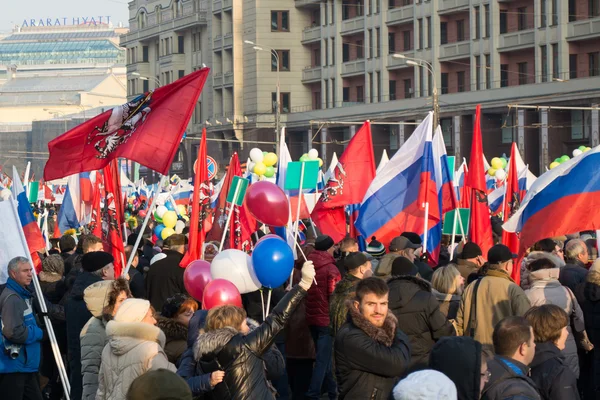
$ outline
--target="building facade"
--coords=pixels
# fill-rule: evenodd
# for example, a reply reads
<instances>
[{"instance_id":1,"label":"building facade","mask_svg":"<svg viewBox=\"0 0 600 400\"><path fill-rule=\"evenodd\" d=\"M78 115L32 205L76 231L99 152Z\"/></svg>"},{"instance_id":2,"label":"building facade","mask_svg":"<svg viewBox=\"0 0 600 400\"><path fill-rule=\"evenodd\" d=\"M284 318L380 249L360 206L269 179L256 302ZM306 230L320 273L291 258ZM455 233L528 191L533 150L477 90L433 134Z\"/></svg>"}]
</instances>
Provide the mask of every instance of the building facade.
<instances>
[{"instance_id":1,"label":"building facade","mask_svg":"<svg viewBox=\"0 0 600 400\"><path fill-rule=\"evenodd\" d=\"M168 82L205 65L211 67L213 78L208 80L187 133L194 139L204 126L209 132L209 153L223 163L235 149L244 160L250 148L274 149L277 104L281 112L280 123L286 127L288 145L295 159L312 147L319 149L326 162L334 150L339 155L364 119L374 120L373 139L377 160L384 148L394 153L414 130L414 126L432 107L433 87L439 94L440 123L449 155L469 157L475 105L482 104L482 127L484 150L488 158L508 153L514 140L532 171L538 175L554 159L582 145L593 146L600 144L597 105L600 101L600 9L598 0L526 0L522 1L476 0L194 0L130 1L130 33L122 37L121 45L128 48L129 96ZM195 159L195 146L190 139L181 148L189 160ZM190 162L183 169L191 172ZM278 100L276 87L281 87Z\"/></svg>"}]
</instances>

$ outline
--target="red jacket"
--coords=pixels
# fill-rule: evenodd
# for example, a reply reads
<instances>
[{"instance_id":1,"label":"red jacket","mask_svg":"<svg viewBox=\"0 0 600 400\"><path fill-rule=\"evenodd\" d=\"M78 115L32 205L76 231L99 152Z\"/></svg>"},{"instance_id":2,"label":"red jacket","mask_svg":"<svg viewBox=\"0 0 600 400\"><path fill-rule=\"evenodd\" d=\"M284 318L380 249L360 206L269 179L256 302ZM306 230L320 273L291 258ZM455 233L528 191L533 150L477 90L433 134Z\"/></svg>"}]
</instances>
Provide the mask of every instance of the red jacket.
<instances>
[{"instance_id":1,"label":"red jacket","mask_svg":"<svg viewBox=\"0 0 600 400\"><path fill-rule=\"evenodd\" d=\"M333 292L336 284L341 278L340 272L336 266L335 261L332 255L325 251L319 251L315 250L308 255L308 260L313 262L316 273L315 279L318 285L312 285L308 292L306 299L306 321L308 325L319 326L325 327L330 325L329 312L329 299Z\"/></svg>"}]
</instances>

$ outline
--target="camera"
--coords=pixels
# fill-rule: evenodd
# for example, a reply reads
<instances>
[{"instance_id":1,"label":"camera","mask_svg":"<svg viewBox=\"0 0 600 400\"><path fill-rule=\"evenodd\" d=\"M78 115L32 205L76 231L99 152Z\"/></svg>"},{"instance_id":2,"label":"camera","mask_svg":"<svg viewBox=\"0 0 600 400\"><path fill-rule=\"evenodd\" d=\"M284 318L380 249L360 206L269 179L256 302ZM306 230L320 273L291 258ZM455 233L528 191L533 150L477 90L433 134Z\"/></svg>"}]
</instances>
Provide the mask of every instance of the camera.
<instances>
[{"instance_id":1,"label":"camera","mask_svg":"<svg viewBox=\"0 0 600 400\"><path fill-rule=\"evenodd\" d=\"M18 358L20 353L21 347L22 346L18 345L10 344L12 345L5 346L5 353L13 360Z\"/></svg>"}]
</instances>

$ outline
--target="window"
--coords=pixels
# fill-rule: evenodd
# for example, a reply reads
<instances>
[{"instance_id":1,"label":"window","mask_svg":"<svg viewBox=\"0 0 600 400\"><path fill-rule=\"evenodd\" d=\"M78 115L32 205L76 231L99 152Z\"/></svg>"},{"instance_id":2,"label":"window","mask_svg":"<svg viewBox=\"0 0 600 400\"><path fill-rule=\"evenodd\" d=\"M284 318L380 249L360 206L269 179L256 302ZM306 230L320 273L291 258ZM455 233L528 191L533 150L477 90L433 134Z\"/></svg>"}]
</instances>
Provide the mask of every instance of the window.
<instances>
[{"instance_id":1,"label":"window","mask_svg":"<svg viewBox=\"0 0 600 400\"><path fill-rule=\"evenodd\" d=\"M147 79L142 81L143 89L143 93L145 93L149 91L149 82Z\"/></svg>"},{"instance_id":2,"label":"window","mask_svg":"<svg viewBox=\"0 0 600 400\"><path fill-rule=\"evenodd\" d=\"M460 92L464 92L465 90L465 72L463 71L458 71L457 74L457 91Z\"/></svg>"},{"instance_id":3,"label":"window","mask_svg":"<svg viewBox=\"0 0 600 400\"><path fill-rule=\"evenodd\" d=\"M446 145L447 146L451 145L452 141L453 131L453 118L442 118L444 119L440 119L440 127L442 131L445 146Z\"/></svg>"},{"instance_id":4,"label":"window","mask_svg":"<svg viewBox=\"0 0 600 400\"><path fill-rule=\"evenodd\" d=\"M403 51L407 51L412 49L411 31L403 31Z\"/></svg>"},{"instance_id":5,"label":"window","mask_svg":"<svg viewBox=\"0 0 600 400\"><path fill-rule=\"evenodd\" d=\"M348 62L349 60L349 44L347 43L343 43L342 53L343 62Z\"/></svg>"},{"instance_id":6,"label":"window","mask_svg":"<svg viewBox=\"0 0 600 400\"><path fill-rule=\"evenodd\" d=\"M332 95L332 102L334 108L336 105L336 82L335 78L333 78L331 79Z\"/></svg>"},{"instance_id":7,"label":"window","mask_svg":"<svg viewBox=\"0 0 600 400\"><path fill-rule=\"evenodd\" d=\"M427 17L426 19L427 25L427 48L431 48L432 40L432 30L431 17Z\"/></svg>"},{"instance_id":8,"label":"window","mask_svg":"<svg viewBox=\"0 0 600 400\"><path fill-rule=\"evenodd\" d=\"M427 96L430 96L432 94L433 84L432 82L433 78L431 74L427 74L428 86Z\"/></svg>"},{"instance_id":9,"label":"window","mask_svg":"<svg viewBox=\"0 0 600 400\"><path fill-rule=\"evenodd\" d=\"M160 49L158 41L155 46L155 60L158 61L159 59L160 53Z\"/></svg>"},{"instance_id":10,"label":"window","mask_svg":"<svg viewBox=\"0 0 600 400\"><path fill-rule=\"evenodd\" d=\"M281 92L280 95L280 112L283 113L289 113L290 111L290 93L288 92ZM275 113L277 109L277 96L276 92L272 92L272 112Z\"/></svg>"},{"instance_id":11,"label":"window","mask_svg":"<svg viewBox=\"0 0 600 400\"><path fill-rule=\"evenodd\" d=\"M419 97L424 97L425 89L425 81L427 74L427 70L422 66L421 66L419 72L420 70L419 79Z\"/></svg>"},{"instance_id":12,"label":"window","mask_svg":"<svg viewBox=\"0 0 600 400\"><path fill-rule=\"evenodd\" d=\"M559 77L559 61L558 48L558 44L552 44L552 55L553 59L552 64L553 62L553 79L558 79Z\"/></svg>"},{"instance_id":13,"label":"window","mask_svg":"<svg viewBox=\"0 0 600 400\"><path fill-rule=\"evenodd\" d=\"M374 103L374 98L375 100L374 93L374 86L373 73L369 73L369 82L370 96L370 100L369 98L370 103Z\"/></svg>"},{"instance_id":14,"label":"window","mask_svg":"<svg viewBox=\"0 0 600 400\"><path fill-rule=\"evenodd\" d=\"M312 101L313 99L313 109L321 109L321 92L319 91L315 91L317 92L313 92Z\"/></svg>"},{"instance_id":15,"label":"window","mask_svg":"<svg viewBox=\"0 0 600 400\"><path fill-rule=\"evenodd\" d=\"M443 45L448 43L447 34L447 23L445 22L441 22L440 25L440 32L441 44Z\"/></svg>"},{"instance_id":16,"label":"window","mask_svg":"<svg viewBox=\"0 0 600 400\"><path fill-rule=\"evenodd\" d=\"M405 79L404 81L403 79L404 89L404 97L405 99L412 98L413 91L412 86L412 80L410 79Z\"/></svg>"},{"instance_id":17,"label":"window","mask_svg":"<svg viewBox=\"0 0 600 400\"><path fill-rule=\"evenodd\" d=\"M324 14L324 16L322 25L324 26L328 24L328 6L326 3L324 8L323 6Z\"/></svg>"},{"instance_id":18,"label":"window","mask_svg":"<svg viewBox=\"0 0 600 400\"><path fill-rule=\"evenodd\" d=\"M375 33L376 31L376 50L375 57L379 58L380 56L380 49L381 45L380 41L380 28L376 28ZM376 0L378 1L380 0Z\"/></svg>"},{"instance_id":19,"label":"window","mask_svg":"<svg viewBox=\"0 0 600 400\"><path fill-rule=\"evenodd\" d=\"M317 67L321 66L321 49L319 48L313 50L313 67Z\"/></svg>"},{"instance_id":20,"label":"window","mask_svg":"<svg viewBox=\"0 0 600 400\"><path fill-rule=\"evenodd\" d=\"M328 80L324 80L325 92L325 108L326 108L330 107L331 103L330 102L330 94L329 85L327 81ZM334 106L335 108L335 103Z\"/></svg>"},{"instance_id":21,"label":"window","mask_svg":"<svg viewBox=\"0 0 600 400\"><path fill-rule=\"evenodd\" d=\"M417 20L418 26L418 48L416 49L423 49L423 19L419 19Z\"/></svg>"},{"instance_id":22,"label":"window","mask_svg":"<svg viewBox=\"0 0 600 400\"><path fill-rule=\"evenodd\" d=\"M489 4L485 4L484 7L485 28L485 34L484 38L489 38L490 36L490 11Z\"/></svg>"},{"instance_id":23,"label":"window","mask_svg":"<svg viewBox=\"0 0 600 400\"><path fill-rule=\"evenodd\" d=\"M552 0L552 25L558 25L558 0Z\"/></svg>"},{"instance_id":24,"label":"window","mask_svg":"<svg viewBox=\"0 0 600 400\"><path fill-rule=\"evenodd\" d=\"M588 0L588 16L591 17L595 17L599 15L600 14L599 9L600 9L599 5L600 5L598 0Z\"/></svg>"},{"instance_id":25,"label":"window","mask_svg":"<svg viewBox=\"0 0 600 400\"><path fill-rule=\"evenodd\" d=\"M389 53L394 55L396 47L395 44L395 34L394 32L390 32L389 34L388 32L388 41Z\"/></svg>"},{"instance_id":26,"label":"window","mask_svg":"<svg viewBox=\"0 0 600 400\"><path fill-rule=\"evenodd\" d=\"M522 62L517 64L518 68L519 78L519 85L523 85L528 83L528 73L527 62Z\"/></svg>"},{"instance_id":27,"label":"window","mask_svg":"<svg viewBox=\"0 0 600 400\"><path fill-rule=\"evenodd\" d=\"M491 68L490 55L485 54L485 73L486 85L486 89L491 89Z\"/></svg>"},{"instance_id":28,"label":"window","mask_svg":"<svg viewBox=\"0 0 600 400\"><path fill-rule=\"evenodd\" d=\"M548 80L548 62L547 47L546 45L542 45L541 47L540 45L541 55L541 75L542 73L541 81L543 82L547 82Z\"/></svg>"},{"instance_id":29,"label":"window","mask_svg":"<svg viewBox=\"0 0 600 400\"><path fill-rule=\"evenodd\" d=\"M369 52L368 57L369 59L373 58L374 51L373 44L373 31L372 29L368 29L368 35L369 43L368 47Z\"/></svg>"},{"instance_id":30,"label":"window","mask_svg":"<svg viewBox=\"0 0 600 400\"><path fill-rule=\"evenodd\" d=\"M178 36L178 52L179 54L183 54L184 52L184 36Z\"/></svg>"},{"instance_id":31,"label":"window","mask_svg":"<svg viewBox=\"0 0 600 400\"><path fill-rule=\"evenodd\" d=\"M589 63L589 76L599 76L600 74L600 55L599 51L594 53L588 53Z\"/></svg>"},{"instance_id":32,"label":"window","mask_svg":"<svg viewBox=\"0 0 600 400\"><path fill-rule=\"evenodd\" d=\"M547 26L546 5L546 1L548 0L540 0L540 27L544 28L545 27Z\"/></svg>"},{"instance_id":33,"label":"window","mask_svg":"<svg viewBox=\"0 0 600 400\"><path fill-rule=\"evenodd\" d=\"M374 72L376 73L377 87L377 101L380 102L382 101L382 82L381 73L379 72Z\"/></svg>"},{"instance_id":34,"label":"window","mask_svg":"<svg viewBox=\"0 0 600 400\"><path fill-rule=\"evenodd\" d=\"M149 47L147 46L142 46L142 62L148 62L149 60Z\"/></svg>"},{"instance_id":35,"label":"window","mask_svg":"<svg viewBox=\"0 0 600 400\"><path fill-rule=\"evenodd\" d=\"M271 71L277 71L278 63L279 60L279 71L290 71L290 50L275 50L277 56L273 53L271 53Z\"/></svg>"},{"instance_id":36,"label":"window","mask_svg":"<svg viewBox=\"0 0 600 400\"><path fill-rule=\"evenodd\" d=\"M178 79L180 79L184 77L185 75L185 70L178 70Z\"/></svg>"},{"instance_id":37,"label":"window","mask_svg":"<svg viewBox=\"0 0 600 400\"><path fill-rule=\"evenodd\" d=\"M481 36L480 16L480 10L479 6L475 6L477 7L474 7L475 29L475 39L479 39Z\"/></svg>"},{"instance_id":38,"label":"window","mask_svg":"<svg viewBox=\"0 0 600 400\"><path fill-rule=\"evenodd\" d=\"M447 94L448 92L448 73L441 73L441 93L443 94Z\"/></svg>"},{"instance_id":39,"label":"window","mask_svg":"<svg viewBox=\"0 0 600 400\"><path fill-rule=\"evenodd\" d=\"M364 54L363 41L361 40L357 40L355 44L356 48L356 58L358 59L362 59L364 58Z\"/></svg>"},{"instance_id":40,"label":"window","mask_svg":"<svg viewBox=\"0 0 600 400\"><path fill-rule=\"evenodd\" d=\"M357 102L361 103L364 102L364 90L363 86L357 86L356 88L357 98Z\"/></svg>"},{"instance_id":41,"label":"window","mask_svg":"<svg viewBox=\"0 0 600 400\"><path fill-rule=\"evenodd\" d=\"M577 54L570 54L569 57L569 79L573 79L577 78Z\"/></svg>"},{"instance_id":42,"label":"window","mask_svg":"<svg viewBox=\"0 0 600 400\"><path fill-rule=\"evenodd\" d=\"M332 38L330 39L331 43L331 50L332 48L331 57L331 64L329 65L333 65L336 63L336 59L335 54L336 56L335 38Z\"/></svg>"},{"instance_id":43,"label":"window","mask_svg":"<svg viewBox=\"0 0 600 400\"><path fill-rule=\"evenodd\" d=\"M396 100L396 81L394 80L389 80L389 100Z\"/></svg>"},{"instance_id":44,"label":"window","mask_svg":"<svg viewBox=\"0 0 600 400\"><path fill-rule=\"evenodd\" d=\"M584 127L584 119L585 119L583 110L571 110L571 140L582 140L588 137L586 130Z\"/></svg>"},{"instance_id":45,"label":"window","mask_svg":"<svg viewBox=\"0 0 600 400\"><path fill-rule=\"evenodd\" d=\"M193 52L197 51L197 35L198 34L194 33L192 35L192 50Z\"/></svg>"},{"instance_id":46,"label":"window","mask_svg":"<svg viewBox=\"0 0 600 400\"><path fill-rule=\"evenodd\" d=\"M518 30L523 30L528 29L527 24L527 8L525 7L521 7L523 8L518 8Z\"/></svg>"},{"instance_id":47,"label":"window","mask_svg":"<svg viewBox=\"0 0 600 400\"><path fill-rule=\"evenodd\" d=\"M203 123L202 116L202 103L199 101L196 105L194 109L193 120L194 123Z\"/></svg>"},{"instance_id":48,"label":"window","mask_svg":"<svg viewBox=\"0 0 600 400\"><path fill-rule=\"evenodd\" d=\"M382 0L373 0L375 3L375 14L379 14L380 10L380 1Z\"/></svg>"},{"instance_id":49,"label":"window","mask_svg":"<svg viewBox=\"0 0 600 400\"><path fill-rule=\"evenodd\" d=\"M500 26L500 34L504 34L507 33L507 10L500 10L499 20Z\"/></svg>"},{"instance_id":50,"label":"window","mask_svg":"<svg viewBox=\"0 0 600 400\"><path fill-rule=\"evenodd\" d=\"M289 32L289 11L271 11L271 32Z\"/></svg>"},{"instance_id":51,"label":"window","mask_svg":"<svg viewBox=\"0 0 600 400\"><path fill-rule=\"evenodd\" d=\"M481 71L480 56L476 56L474 57L475 63L476 85L475 90L480 90L481 88Z\"/></svg>"},{"instance_id":52,"label":"window","mask_svg":"<svg viewBox=\"0 0 600 400\"><path fill-rule=\"evenodd\" d=\"M568 3L568 21L571 22L576 21L576 1L574 0L569 0Z\"/></svg>"},{"instance_id":53,"label":"window","mask_svg":"<svg viewBox=\"0 0 600 400\"><path fill-rule=\"evenodd\" d=\"M326 39L324 40L325 48L324 46L325 61L324 65L327 66L329 61L329 49L328 40ZM335 54L335 50L334 49L333 54Z\"/></svg>"},{"instance_id":54,"label":"window","mask_svg":"<svg viewBox=\"0 0 600 400\"><path fill-rule=\"evenodd\" d=\"M501 74L500 80L501 78L500 86L503 87L507 87L508 85L508 64L501 64L501 72L500 76Z\"/></svg>"},{"instance_id":55,"label":"window","mask_svg":"<svg viewBox=\"0 0 600 400\"><path fill-rule=\"evenodd\" d=\"M457 37L457 41L464 41L465 39L465 33L464 24L464 20L458 20L456 21Z\"/></svg>"},{"instance_id":56,"label":"window","mask_svg":"<svg viewBox=\"0 0 600 400\"><path fill-rule=\"evenodd\" d=\"M345 103L350 102L350 88L348 87L344 87L343 90L343 102Z\"/></svg>"}]
</instances>

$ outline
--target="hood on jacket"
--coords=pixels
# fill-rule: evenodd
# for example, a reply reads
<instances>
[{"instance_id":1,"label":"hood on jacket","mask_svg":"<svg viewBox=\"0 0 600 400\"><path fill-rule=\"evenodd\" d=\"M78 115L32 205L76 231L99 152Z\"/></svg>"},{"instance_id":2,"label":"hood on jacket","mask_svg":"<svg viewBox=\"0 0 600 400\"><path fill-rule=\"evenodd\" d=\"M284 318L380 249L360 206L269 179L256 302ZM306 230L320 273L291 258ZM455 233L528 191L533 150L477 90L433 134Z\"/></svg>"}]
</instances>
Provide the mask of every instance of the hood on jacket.
<instances>
[{"instance_id":1,"label":"hood on jacket","mask_svg":"<svg viewBox=\"0 0 600 400\"><path fill-rule=\"evenodd\" d=\"M529 282L532 284L537 281L558 281L560 274L560 268L552 268L550 269L543 269L535 271L530 272L529 277Z\"/></svg>"},{"instance_id":2,"label":"hood on jacket","mask_svg":"<svg viewBox=\"0 0 600 400\"><path fill-rule=\"evenodd\" d=\"M157 327L162 330L166 337L167 341L178 340L187 340L188 336L188 327L187 327L171 318L167 318L159 316L157 319Z\"/></svg>"},{"instance_id":3,"label":"hood on jacket","mask_svg":"<svg viewBox=\"0 0 600 400\"><path fill-rule=\"evenodd\" d=\"M586 277L586 281L584 287L584 295L587 300L594 302L600 301L600 272L590 271Z\"/></svg>"},{"instance_id":4,"label":"hood on jacket","mask_svg":"<svg viewBox=\"0 0 600 400\"><path fill-rule=\"evenodd\" d=\"M197 361L204 359L213 359L227 343L235 336L242 333L233 327L227 326L216 330L207 332L202 329L198 336L194 346L194 356ZM251 331L255 329L260 325L255 321L247 317L246 321Z\"/></svg>"},{"instance_id":5,"label":"hood on jacket","mask_svg":"<svg viewBox=\"0 0 600 400\"><path fill-rule=\"evenodd\" d=\"M387 282L388 286L390 290L389 295L389 309L396 309L406 306L419 291L424 291L431 292L431 285L426 281L420 278L407 275L402 276L392 276Z\"/></svg>"},{"instance_id":6,"label":"hood on jacket","mask_svg":"<svg viewBox=\"0 0 600 400\"><path fill-rule=\"evenodd\" d=\"M531 262L541 259L545 258L551 261L557 268L561 268L566 265L564 261L559 257L555 254L541 251L531 251L523 261L527 269Z\"/></svg>"},{"instance_id":7,"label":"hood on jacket","mask_svg":"<svg viewBox=\"0 0 600 400\"><path fill-rule=\"evenodd\" d=\"M531 369L536 367L551 359L558 358L564 359L560 350L553 343L549 342L545 342L543 343L536 343L535 353L534 358L530 365Z\"/></svg>"},{"instance_id":8,"label":"hood on jacket","mask_svg":"<svg viewBox=\"0 0 600 400\"><path fill-rule=\"evenodd\" d=\"M335 265L335 258L330 254L326 251L321 251L315 250L307 256L308 260L312 261L316 270L330 264Z\"/></svg>"},{"instance_id":9,"label":"hood on jacket","mask_svg":"<svg viewBox=\"0 0 600 400\"><path fill-rule=\"evenodd\" d=\"M207 317L208 311L206 310L199 310L195 312L190 320L188 327L188 331L187 344L188 348L194 347L201 329L203 328Z\"/></svg>"},{"instance_id":10,"label":"hood on jacket","mask_svg":"<svg viewBox=\"0 0 600 400\"><path fill-rule=\"evenodd\" d=\"M439 292L436 290L432 288L431 290L432 294L434 294L437 300L441 302L460 301L462 297L463 296L456 294L448 294Z\"/></svg>"},{"instance_id":11,"label":"hood on jacket","mask_svg":"<svg viewBox=\"0 0 600 400\"><path fill-rule=\"evenodd\" d=\"M71 298L75 300L84 300L84 292L86 288L97 282L102 281L102 278L91 273L86 271L83 271L77 275L77 277L74 282L70 295Z\"/></svg>"},{"instance_id":12,"label":"hood on jacket","mask_svg":"<svg viewBox=\"0 0 600 400\"><path fill-rule=\"evenodd\" d=\"M462 400L478 400L480 396L481 363L482 345L471 337L463 336L456 337L443 337L434 345L431 351L429 361L429 368L442 372L452 380L456 386L458 394L458 398Z\"/></svg>"},{"instance_id":13,"label":"hood on jacket","mask_svg":"<svg viewBox=\"0 0 600 400\"><path fill-rule=\"evenodd\" d=\"M346 300L346 304L348 311L348 320L352 322L356 327L360 329L372 339L381 343L389 347L392 345L396 334L396 328L398 323L397 319L391 311L388 311L383 327L376 327L371 323L361 314L358 311L354 306L352 300Z\"/></svg>"},{"instance_id":14,"label":"hood on jacket","mask_svg":"<svg viewBox=\"0 0 600 400\"><path fill-rule=\"evenodd\" d=\"M108 339L108 344L110 345L112 353L118 356L125 354L140 344L148 341L158 343L163 349L166 341L165 334L156 326L140 322L125 322L109 321L106 327L106 332Z\"/></svg>"},{"instance_id":15,"label":"hood on jacket","mask_svg":"<svg viewBox=\"0 0 600 400\"><path fill-rule=\"evenodd\" d=\"M106 281L102 280L91 285L84 290L84 300L88 309L93 316L98 318L102 316L102 312L104 308L108 301L109 291L110 293L114 280Z\"/></svg>"}]
</instances>

